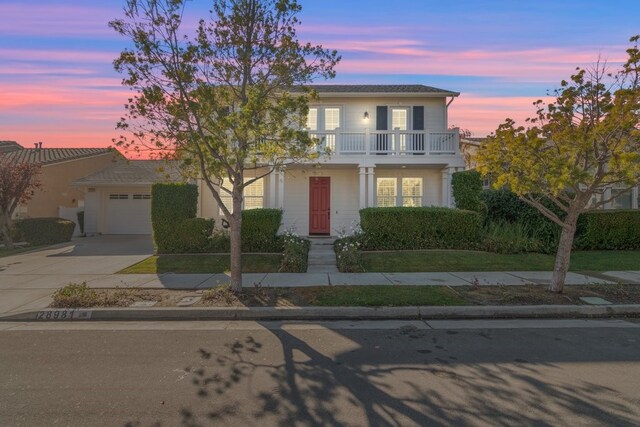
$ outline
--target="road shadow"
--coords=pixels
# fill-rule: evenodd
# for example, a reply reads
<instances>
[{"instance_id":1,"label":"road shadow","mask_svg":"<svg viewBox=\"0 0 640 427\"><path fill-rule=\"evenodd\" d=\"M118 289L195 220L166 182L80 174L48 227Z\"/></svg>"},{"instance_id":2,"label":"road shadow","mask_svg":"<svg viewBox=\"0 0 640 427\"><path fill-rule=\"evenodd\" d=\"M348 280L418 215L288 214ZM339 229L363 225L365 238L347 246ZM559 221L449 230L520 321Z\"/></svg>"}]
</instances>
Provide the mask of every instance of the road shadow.
<instances>
[{"instance_id":1,"label":"road shadow","mask_svg":"<svg viewBox=\"0 0 640 427\"><path fill-rule=\"evenodd\" d=\"M184 370L189 373L193 386L193 405L181 409L182 425L193 426L238 424L257 425L341 425L397 426L416 425L525 425L548 426L560 424L635 426L640 420L637 403L622 398L618 391L594 381L565 374L563 364L571 362L638 361L640 356L621 342L618 351L586 351L571 333L552 335L522 329L523 339L531 343L525 348L519 340L504 344L500 331L445 331L421 330L409 326L394 330L361 331L345 329L316 334L269 325L273 338L260 340L247 333L226 344L217 352L207 348L206 342L193 356L198 359ZM605 347L607 330L587 332L602 335ZM503 343L504 349L496 349L495 342Z\"/></svg>"}]
</instances>

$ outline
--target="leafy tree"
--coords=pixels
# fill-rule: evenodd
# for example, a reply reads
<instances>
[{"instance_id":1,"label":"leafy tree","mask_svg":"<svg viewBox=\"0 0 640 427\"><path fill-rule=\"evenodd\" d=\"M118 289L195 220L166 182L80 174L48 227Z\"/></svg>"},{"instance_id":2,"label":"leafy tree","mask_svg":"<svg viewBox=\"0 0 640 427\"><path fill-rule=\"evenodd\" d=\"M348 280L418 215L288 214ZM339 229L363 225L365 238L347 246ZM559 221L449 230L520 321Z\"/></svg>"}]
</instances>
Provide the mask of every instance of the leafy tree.
<instances>
[{"instance_id":1,"label":"leafy tree","mask_svg":"<svg viewBox=\"0 0 640 427\"><path fill-rule=\"evenodd\" d=\"M201 19L192 37L185 33L183 18L186 0L128 0L123 18L109 23L111 27L132 41L135 48L124 50L114 64L116 71L127 74L122 83L137 93L127 103L125 117L117 124L120 129L134 131L132 140L122 137L117 143L127 149L156 151L181 160L185 171L203 179L230 224L231 242L231 287L237 291L241 291L241 212L244 188L284 165L312 157L310 148L314 142L304 129L308 112L308 103L313 94L304 87L318 77L326 79L335 77L334 67L340 60L337 52L299 41L295 32L301 7L296 0L214 0L209 19ZM232 202L229 207L223 201L223 194L231 195ZM256 171L245 181L249 169ZM230 190L222 186L223 180L230 185Z\"/></svg>"},{"instance_id":2,"label":"leafy tree","mask_svg":"<svg viewBox=\"0 0 640 427\"><path fill-rule=\"evenodd\" d=\"M533 104L538 108L536 117L527 120L527 127L517 126L513 120L507 119L481 147L476 159L481 173L492 176L496 188L505 186L562 228L550 290L562 293L578 218L581 213L600 207L612 200L606 190L619 185L631 187L640 183L640 52L638 48L638 35L630 39L632 46L627 50L628 58L625 64L614 73L608 72L606 63L598 62L589 69L578 69L569 81L562 81L559 89L555 91L555 101L545 106L540 100ZM545 198L557 207L561 213L557 213L545 206Z\"/></svg>"},{"instance_id":3,"label":"leafy tree","mask_svg":"<svg viewBox=\"0 0 640 427\"><path fill-rule=\"evenodd\" d=\"M14 248L10 231L12 220L12 215L19 204L24 204L32 198L35 192L41 185L38 179L38 175L40 171L40 165L31 163L12 163L0 156L0 233L5 246L10 249Z\"/></svg>"}]
</instances>

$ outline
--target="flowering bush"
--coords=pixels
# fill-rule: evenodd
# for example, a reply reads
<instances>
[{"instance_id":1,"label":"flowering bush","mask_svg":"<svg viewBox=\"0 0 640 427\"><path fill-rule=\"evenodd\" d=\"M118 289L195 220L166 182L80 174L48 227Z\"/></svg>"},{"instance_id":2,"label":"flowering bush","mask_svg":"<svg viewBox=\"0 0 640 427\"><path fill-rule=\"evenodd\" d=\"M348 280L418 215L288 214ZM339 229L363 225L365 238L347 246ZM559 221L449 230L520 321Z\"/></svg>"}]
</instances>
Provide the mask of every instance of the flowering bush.
<instances>
[{"instance_id":1,"label":"flowering bush","mask_svg":"<svg viewBox=\"0 0 640 427\"><path fill-rule=\"evenodd\" d=\"M310 245L310 241L299 236L291 230L287 230L280 237L283 243L283 257L279 271L282 272L294 272L303 273L307 271L308 255Z\"/></svg>"},{"instance_id":2,"label":"flowering bush","mask_svg":"<svg viewBox=\"0 0 640 427\"><path fill-rule=\"evenodd\" d=\"M339 238L334 242L334 248L336 255L338 269L342 272L362 272L363 270L361 259L361 249L363 245L362 241L364 236L360 227L359 223L355 222L351 224L350 233L343 229L338 234Z\"/></svg>"}]
</instances>

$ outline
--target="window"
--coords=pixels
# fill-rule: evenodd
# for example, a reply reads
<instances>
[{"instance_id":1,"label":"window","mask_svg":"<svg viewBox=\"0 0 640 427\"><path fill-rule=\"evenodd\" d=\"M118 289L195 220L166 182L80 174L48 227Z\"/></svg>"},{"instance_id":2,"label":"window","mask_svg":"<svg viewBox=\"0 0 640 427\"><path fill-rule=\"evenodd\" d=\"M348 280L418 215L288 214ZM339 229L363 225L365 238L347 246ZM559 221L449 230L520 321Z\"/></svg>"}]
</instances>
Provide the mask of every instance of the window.
<instances>
[{"instance_id":1,"label":"window","mask_svg":"<svg viewBox=\"0 0 640 427\"><path fill-rule=\"evenodd\" d=\"M418 207L422 206L422 178L402 178L402 206L407 207Z\"/></svg>"},{"instance_id":2,"label":"window","mask_svg":"<svg viewBox=\"0 0 640 427\"><path fill-rule=\"evenodd\" d=\"M324 108L325 117L325 121L324 130L331 131L335 130L335 129L340 127L340 108Z\"/></svg>"},{"instance_id":3,"label":"window","mask_svg":"<svg viewBox=\"0 0 640 427\"><path fill-rule=\"evenodd\" d=\"M396 178L377 178L377 207L391 207L396 206L397 194L397 182Z\"/></svg>"},{"instance_id":4,"label":"window","mask_svg":"<svg viewBox=\"0 0 640 427\"><path fill-rule=\"evenodd\" d=\"M611 196L613 197L612 202L612 209L632 209L632 200L633 196L631 190L620 188L613 188L611 191Z\"/></svg>"},{"instance_id":5,"label":"window","mask_svg":"<svg viewBox=\"0 0 640 427\"><path fill-rule=\"evenodd\" d=\"M261 179L245 187L244 190L244 197L243 210L263 208L264 196L264 187L263 180ZM231 195L221 190L220 195L225 206L233 213L232 199ZM232 186L226 177L223 181L222 186L230 190ZM223 215L223 210L219 208L220 215ZM253 178L245 178L244 182L246 182Z\"/></svg>"},{"instance_id":6,"label":"window","mask_svg":"<svg viewBox=\"0 0 640 427\"><path fill-rule=\"evenodd\" d=\"M392 108L392 118L391 129L393 130L397 129L402 130L408 130L408 109L404 108Z\"/></svg>"},{"instance_id":7,"label":"window","mask_svg":"<svg viewBox=\"0 0 640 427\"><path fill-rule=\"evenodd\" d=\"M110 200L127 200L128 198L128 194L110 194L109 197Z\"/></svg>"},{"instance_id":8,"label":"window","mask_svg":"<svg viewBox=\"0 0 640 427\"><path fill-rule=\"evenodd\" d=\"M147 200L151 199L151 195L149 194L133 194L132 198L134 199L132 200Z\"/></svg>"},{"instance_id":9,"label":"window","mask_svg":"<svg viewBox=\"0 0 640 427\"><path fill-rule=\"evenodd\" d=\"M318 130L318 109L316 108L310 108L309 111L307 118L307 122L306 127L310 130Z\"/></svg>"}]
</instances>

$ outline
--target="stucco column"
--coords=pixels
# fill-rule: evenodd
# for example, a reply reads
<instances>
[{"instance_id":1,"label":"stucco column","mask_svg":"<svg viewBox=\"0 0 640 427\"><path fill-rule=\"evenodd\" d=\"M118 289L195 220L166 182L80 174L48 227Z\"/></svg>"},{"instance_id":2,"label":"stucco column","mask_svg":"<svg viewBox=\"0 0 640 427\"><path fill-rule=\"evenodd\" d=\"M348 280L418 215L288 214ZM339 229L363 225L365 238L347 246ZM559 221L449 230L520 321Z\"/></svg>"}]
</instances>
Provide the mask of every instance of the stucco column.
<instances>
[{"instance_id":1,"label":"stucco column","mask_svg":"<svg viewBox=\"0 0 640 427\"><path fill-rule=\"evenodd\" d=\"M366 207L375 207L374 188L375 167L368 167L366 172L367 176L367 194L368 194Z\"/></svg>"},{"instance_id":2,"label":"stucco column","mask_svg":"<svg viewBox=\"0 0 640 427\"><path fill-rule=\"evenodd\" d=\"M269 175L269 207L271 208L275 208L277 207L276 190L276 186L277 174L275 170L273 170Z\"/></svg>"},{"instance_id":3,"label":"stucco column","mask_svg":"<svg viewBox=\"0 0 640 427\"><path fill-rule=\"evenodd\" d=\"M362 209L367 207L366 192L366 167L359 166L359 208Z\"/></svg>"},{"instance_id":4,"label":"stucco column","mask_svg":"<svg viewBox=\"0 0 640 427\"><path fill-rule=\"evenodd\" d=\"M284 195L285 177L285 173L284 169L280 169L277 175L278 175L278 208L283 209L284 209Z\"/></svg>"},{"instance_id":5,"label":"stucco column","mask_svg":"<svg viewBox=\"0 0 640 427\"><path fill-rule=\"evenodd\" d=\"M450 179L450 175L449 168L443 168L441 173L442 177L442 197L441 206L446 207L451 207Z\"/></svg>"}]
</instances>

